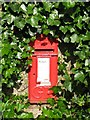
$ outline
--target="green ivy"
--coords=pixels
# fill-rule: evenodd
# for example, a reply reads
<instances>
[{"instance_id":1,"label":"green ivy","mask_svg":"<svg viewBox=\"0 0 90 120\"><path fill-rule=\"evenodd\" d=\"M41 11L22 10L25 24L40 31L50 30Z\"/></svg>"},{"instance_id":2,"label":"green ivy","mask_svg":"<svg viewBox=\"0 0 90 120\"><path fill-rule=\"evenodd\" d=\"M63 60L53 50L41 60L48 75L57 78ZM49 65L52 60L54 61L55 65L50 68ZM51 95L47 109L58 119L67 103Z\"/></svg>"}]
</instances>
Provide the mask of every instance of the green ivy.
<instances>
[{"instance_id":1,"label":"green ivy","mask_svg":"<svg viewBox=\"0 0 90 120\"><path fill-rule=\"evenodd\" d=\"M90 118L89 113L90 115L90 88L89 90L90 82L90 19L89 15L90 11L90 7L88 2L35 2L29 3L31 2L12 2L12 1L8 3L2 2L2 10L0 14L1 20L0 32L1 32L0 36L1 40L0 45L1 60L0 62L1 66L0 67L0 71L2 74L2 86L6 85L6 86L10 88L15 86L18 79L20 80L20 72L27 70L27 66L33 62L27 58L32 55L33 49L29 44L30 41L34 41L36 38L36 34L44 34L53 38L58 38L59 42L59 48L63 55L64 55L62 63L61 59L61 55L58 61L58 72L60 76L61 74L63 79L59 78L60 86L52 88L58 99L55 102L53 99L49 99L48 102L51 106L51 108L45 108L42 110L42 114L39 118L50 118L73 119L82 119L89 120ZM24 106L17 102L16 105L11 100L9 97L3 104L3 111L4 117L18 117L27 118L30 116L32 117L31 112L29 116L29 114L22 113L17 115L25 106ZM70 75L67 69L67 64L65 64L71 60ZM14 113L16 109L17 113ZM12 114L10 113L12 110Z\"/></svg>"},{"instance_id":2,"label":"green ivy","mask_svg":"<svg viewBox=\"0 0 90 120\"><path fill-rule=\"evenodd\" d=\"M29 103L26 97L27 96L21 96L23 95L19 96L12 95L11 97L5 96L3 96L2 110L3 118L8 118L6 119L13 118L22 118L20 119L25 118L29 118L27 119L32 118L33 118L33 114L29 112L25 112L25 109L29 107L30 104Z\"/></svg>"}]
</instances>

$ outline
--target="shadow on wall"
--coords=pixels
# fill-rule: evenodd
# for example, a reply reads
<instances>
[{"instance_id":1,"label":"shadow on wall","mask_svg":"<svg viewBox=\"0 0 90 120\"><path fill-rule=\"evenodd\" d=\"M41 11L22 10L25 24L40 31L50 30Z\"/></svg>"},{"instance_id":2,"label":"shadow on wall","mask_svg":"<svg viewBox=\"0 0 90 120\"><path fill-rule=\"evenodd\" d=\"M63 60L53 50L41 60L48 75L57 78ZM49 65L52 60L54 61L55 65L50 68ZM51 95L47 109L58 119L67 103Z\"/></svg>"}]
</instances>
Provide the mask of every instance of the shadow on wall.
<instances>
[{"instance_id":1,"label":"shadow on wall","mask_svg":"<svg viewBox=\"0 0 90 120\"><path fill-rule=\"evenodd\" d=\"M6 95L12 95L13 91L13 87L8 87L7 84L2 84L2 93L4 93Z\"/></svg>"},{"instance_id":2,"label":"shadow on wall","mask_svg":"<svg viewBox=\"0 0 90 120\"><path fill-rule=\"evenodd\" d=\"M69 43L60 43L59 41L58 49L59 53L58 54L59 59L60 58L58 62L58 67L59 65L58 70L58 87L62 88L60 87L63 86L66 79L64 77L65 73L63 72L67 71L68 75L71 76L72 80L73 78L72 70L71 70L74 66L75 61L76 63L77 58L78 57L74 56L73 51L75 51L77 46L75 44ZM67 90L68 91L64 91L64 89L61 93L62 96L63 92L68 100L69 99L73 96L73 93Z\"/></svg>"},{"instance_id":3,"label":"shadow on wall","mask_svg":"<svg viewBox=\"0 0 90 120\"><path fill-rule=\"evenodd\" d=\"M74 92L78 95L84 95L84 93L90 92L90 89L87 89L90 87L86 87L84 83L81 83L81 82L77 84L77 81L74 80L74 74L73 74L71 69L75 67L74 65L79 58L73 55L75 54L72 52L76 51L77 46L74 44L70 43L66 44L68 43L59 43L59 53L60 51L59 57L61 58L59 62L59 65L63 63L65 62L66 66L64 67L68 68L66 67L69 66L69 69L65 69L67 70L67 72L70 76L72 80L73 81L69 81L72 82L72 88ZM64 76L63 78L64 73L62 69L61 71L58 72L59 80L60 83L58 83L62 86L64 84L65 80ZM74 93L67 90L66 92L65 90L65 96L68 100L69 99L73 96ZM67 52L71 55L68 55L65 59L64 55L65 56L66 51L69 51ZM87 78L88 86L90 86L90 82L89 77ZM63 60L63 62L61 61ZM69 64L70 62L70 66ZM63 59L62 58L63 56ZM69 73L68 71L69 70Z\"/></svg>"},{"instance_id":4,"label":"shadow on wall","mask_svg":"<svg viewBox=\"0 0 90 120\"><path fill-rule=\"evenodd\" d=\"M65 55L65 52L68 51L68 53L71 55L67 57L66 62L72 61L71 62L72 66L75 62L77 58L77 56L76 58L73 54L73 50L74 52L77 46L75 44L69 43L60 43L60 41L58 46L60 51L61 51L62 55Z\"/></svg>"},{"instance_id":5,"label":"shadow on wall","mask_svg":"<svg viewBox=\"0 0 90 120\"><path fill-rule=\"evenodd\" d=\"M27 93L28 83L28 76L27 72L29 71L22 71L24 72L20 73L21 75L21 79L19 80L16 78L12 78L13 82L14 80L15 82L14 86L10 87L8 87L8 85L4 83L2 85L2 93L4 93L6 95L13 95L11 94L20 95L25 95L23 94ZM16 80L15 81L15 79L16 79Z\"/></svg>"},{"instance_id":6,"label":"shadow on wall","mask_svg":"<svg viewBox=\"0 0 90 120\"><path fill-rule=\"evenodd\" d=\"M63 66L64 67L62 68L67 70L68 74L72 74L71 70L74 66L75 61L76 63L77 58L78 57L74 56L73 51L75 51L77 46L75 44L69 43L60 43L59 41L58 50L58 57L59 59L58 64L59 68L61 68L62 69L61 67ZM63 70L59 71L59 69L58 70L58 76L63 75L63 71L62 73Z\"/></svg>"}]
</instances>

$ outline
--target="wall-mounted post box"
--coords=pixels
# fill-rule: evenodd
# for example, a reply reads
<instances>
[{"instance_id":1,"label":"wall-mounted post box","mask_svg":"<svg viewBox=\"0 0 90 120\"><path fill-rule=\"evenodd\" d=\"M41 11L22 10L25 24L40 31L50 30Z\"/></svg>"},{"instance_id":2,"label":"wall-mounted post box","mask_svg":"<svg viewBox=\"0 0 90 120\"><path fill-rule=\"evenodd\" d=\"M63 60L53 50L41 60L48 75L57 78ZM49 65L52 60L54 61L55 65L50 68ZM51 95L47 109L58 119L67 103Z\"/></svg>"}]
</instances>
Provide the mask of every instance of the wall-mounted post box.
<instances>
[{"instance_id":1,"label":"wall-mounted post box","mask_svg":"<svg viewBox=\"0 0 90 120\"><path fill-rule=\"evenodd\" d=\"M58 77L57 63L58 59L58 41L55 39L51 39L48 37L42 34L40 35L38 35L36 39L33 43L32 45L30 42L30 44L35 50L32 56L32 65L28 74L28 93L29 99L31 103L37 103L41 102L44 103L46 102L48 98L54 98L53 92L52 90L48 90L52 87L57 85Z\"/></svg>"}]
</instances>

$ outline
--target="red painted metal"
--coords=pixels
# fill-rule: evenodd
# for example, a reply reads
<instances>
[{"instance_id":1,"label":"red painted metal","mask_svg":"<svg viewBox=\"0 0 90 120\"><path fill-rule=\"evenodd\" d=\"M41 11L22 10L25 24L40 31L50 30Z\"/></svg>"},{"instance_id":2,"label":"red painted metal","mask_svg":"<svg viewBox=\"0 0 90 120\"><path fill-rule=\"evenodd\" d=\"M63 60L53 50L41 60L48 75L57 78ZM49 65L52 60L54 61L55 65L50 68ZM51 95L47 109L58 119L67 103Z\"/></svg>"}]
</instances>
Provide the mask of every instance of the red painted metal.
<instances>
[{"instance_id":1,"label":"red painted metal","mask_svg":"<svg viewBox=\"0 0 90 120\"><path fill-rule=\"evenodd\" d=\"M51 39L48 37L42 34L40 35L38 35L36 39L32 44L30 41L30 46L32 46L35 50L32 56L32 67L31 65L30 70L28 74L28 96L31 104L32 103L40 103L38 102L46 103L47 99L50 98L55 98L54 94L53 96L53 91L48 89L50 88L57 85L58 77L57 63L58 59L58 41L55 39ZM38 73L39 67L38 69L39 64L38 61L41 57L42 59L42 60L46 58L49 62L49 72L50 70L49 75L50 85L43 85L39 82L38 82L37 78L38 80ZM43 70L43 65L42 68ZM45 72L44 70L43 73Z\"/></svg>"}]
</instances>

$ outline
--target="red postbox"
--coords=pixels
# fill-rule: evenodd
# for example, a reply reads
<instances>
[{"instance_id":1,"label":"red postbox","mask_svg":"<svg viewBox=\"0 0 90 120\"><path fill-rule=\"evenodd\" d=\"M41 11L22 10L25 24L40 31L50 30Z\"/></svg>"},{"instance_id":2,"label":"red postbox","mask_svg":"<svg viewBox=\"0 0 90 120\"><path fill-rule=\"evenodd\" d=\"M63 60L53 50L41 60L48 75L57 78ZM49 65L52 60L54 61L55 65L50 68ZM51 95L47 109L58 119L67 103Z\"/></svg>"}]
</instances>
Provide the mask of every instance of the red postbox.
<instances>
[{"instance_id":1,"label":"red postbox","mask_svg":"<svg viewBox=\"0 0 90 120\"><path fill-rule=\"evenodd\" d=\"M41 34L42 35L38 35L38 36L34 42L29 44L35 49L35 50L32 56L32 67L31 65L30 70L28 74L28 94L30 102L31 103L40 103L38 102L46 103L47 99L50 98L54 98L53 92L50 88L57 85L58 77L57 63L58 57L58 41L55 39L50 39L50 38L46 36Z\"/></svg>"}]
</instances>

